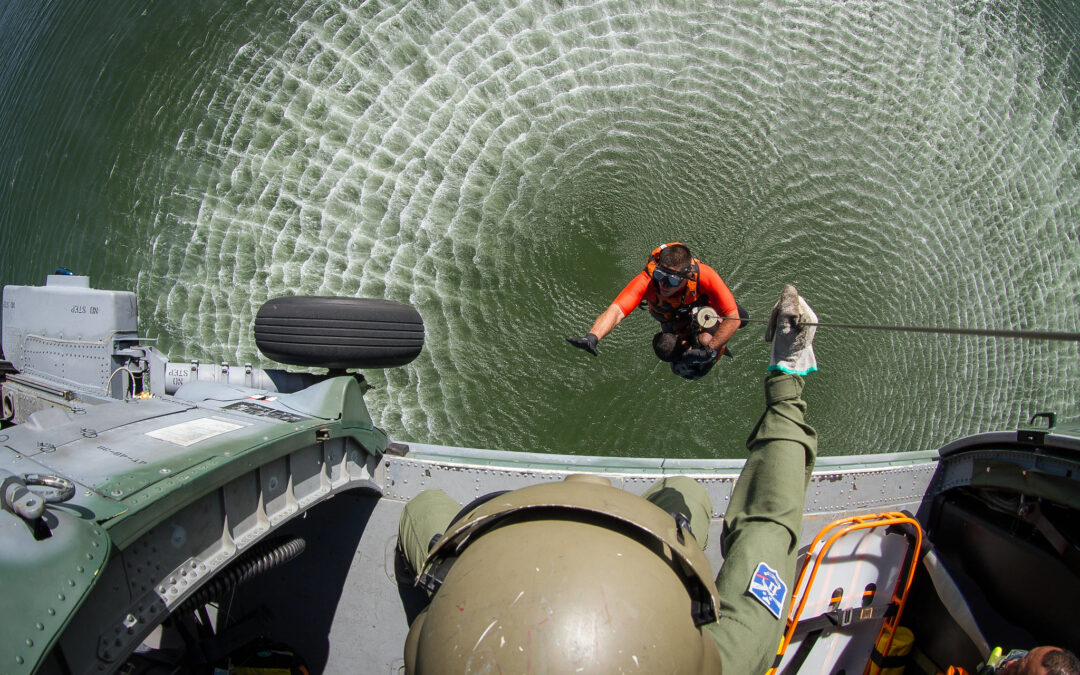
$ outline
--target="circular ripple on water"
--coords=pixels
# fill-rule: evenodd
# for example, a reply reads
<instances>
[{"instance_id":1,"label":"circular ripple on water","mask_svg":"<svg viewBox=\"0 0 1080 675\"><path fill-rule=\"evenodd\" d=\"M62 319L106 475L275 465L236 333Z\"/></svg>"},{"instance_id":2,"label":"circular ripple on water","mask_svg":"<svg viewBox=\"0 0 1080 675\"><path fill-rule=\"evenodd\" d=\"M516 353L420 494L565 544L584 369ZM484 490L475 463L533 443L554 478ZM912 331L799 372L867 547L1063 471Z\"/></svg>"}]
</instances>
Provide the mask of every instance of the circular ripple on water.
<instances>
[{"instance_id":1,"label":"circular ripple on water","mask_svg":"<svg viewBox=\"0 0 1080 675\"><path fill-rule=\"evenodd\" d=\"M759 406L759 380L768 355L755 326L733 344L740 357L700 384L678 381L650 356L651 322L634 315L603 343L600 360L571 351L561 338L583 333L658 242L681 238L722 273L744 305L761 317L786 281L797 283L826 322L1076 329L1080 262L1076 223L1078 138L1069 81L1050 55L1046 31L1011 4L769 2L743 8L714 3L618 2L343 3L305 1L289 9L289 31L256 36L213 75L188 107L189 130L178 139L171 170L181 177L153 235L154 257L140 277L140 295L159 298L154 317L176 342L196 341L205 359L257 359L248 326L261 301L281 293L364 295L413 303L426 319L428 346L413 366L369 375L378 387L368 398L377 422L404 439L511 449L659 455L737 455ZM832 454L918 449L988 424L1013 423L1033 404L1076 408L1076 347L822 330L817 344L824 371L813 378L812 412Z\"/></svg>"}]
</instances>

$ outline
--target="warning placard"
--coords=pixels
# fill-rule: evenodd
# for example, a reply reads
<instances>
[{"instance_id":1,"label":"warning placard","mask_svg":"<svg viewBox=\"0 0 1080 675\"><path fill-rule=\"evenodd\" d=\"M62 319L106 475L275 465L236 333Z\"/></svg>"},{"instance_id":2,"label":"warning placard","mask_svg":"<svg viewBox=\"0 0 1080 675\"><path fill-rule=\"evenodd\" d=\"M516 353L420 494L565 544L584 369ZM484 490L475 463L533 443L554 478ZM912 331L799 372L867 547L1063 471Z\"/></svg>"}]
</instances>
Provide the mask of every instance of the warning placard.
<instances>
[{"instance_id":1,"label":"warning placard","mask_svg":"<svg viewBox=\"0 0 1080 675\"><path fill-rule=\"evenodd\" d=\"M241 428L245 425L222 419L208 417L188 421L146 432L151 437L185 447L222 434Z\"/></svg>"}]
</instances>

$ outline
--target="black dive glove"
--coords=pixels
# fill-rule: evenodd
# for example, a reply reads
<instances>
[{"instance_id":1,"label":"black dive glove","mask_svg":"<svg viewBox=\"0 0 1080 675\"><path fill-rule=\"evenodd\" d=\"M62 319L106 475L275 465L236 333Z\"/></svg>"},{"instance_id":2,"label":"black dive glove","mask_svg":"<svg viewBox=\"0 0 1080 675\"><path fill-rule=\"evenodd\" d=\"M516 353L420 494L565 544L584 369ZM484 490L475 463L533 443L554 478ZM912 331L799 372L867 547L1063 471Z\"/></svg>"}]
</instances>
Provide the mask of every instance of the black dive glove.
<instances>
[{"instance_id":1,"label":"black dive glove","mask_svg":"<svg viewBox=\"0 0 1080 675\"><path fill-rule=\"evenodd\" d=\"M598 356L598 351L597 346L599 337L592 333L588 333L585 337L577 338L565 338L573 346L586 351L594 356Z\"/></svg>"},{"instance_id":2,"label":"black dive glove","mask_svg":"<svg viewBox=\"0 0 1080 675\"><path fill-rule=\"evenodd\" d=\"M688 350L684 353L683 360L689 363L697 364L702 363L706 363L717 358L717 351L710 348L694 348Z\"/></svg>"}]
</instances>

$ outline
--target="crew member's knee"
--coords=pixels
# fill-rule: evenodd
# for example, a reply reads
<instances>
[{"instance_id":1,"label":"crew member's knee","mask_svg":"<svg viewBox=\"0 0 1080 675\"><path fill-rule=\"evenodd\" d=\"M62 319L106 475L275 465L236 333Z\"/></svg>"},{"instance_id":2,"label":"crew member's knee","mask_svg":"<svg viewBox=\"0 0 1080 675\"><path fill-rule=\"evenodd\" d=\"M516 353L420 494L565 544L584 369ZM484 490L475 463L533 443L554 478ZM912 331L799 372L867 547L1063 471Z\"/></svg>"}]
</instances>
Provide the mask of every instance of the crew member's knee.
<instances>
[{"instance_id":1,"label":"crew member's knee","mask_svg":"<svg viewBox=\"0 0 1080 675\"><path fill-rule=\"evenodd\" d=\"M419 572L431 544L436 535L443 534L461 508L460 504L451 498L441 489L424 490L405 505L399 523L399 545L407 560L415 572Z\"/></svg>"},{"instance_id":2,"label":"crew member's knee","mask_svg":"<svg viewBox=\"0 0 1080 675\"><path fill-rule=\"evenodd\" d=\"M669 513L681 513L687 517L693 535L703 549L707 546L712 513L712 505L707 490L698 481L686 476L673 476L663 478L657 481L643 494L644 498Z\"/></svg>"}]
</instances>

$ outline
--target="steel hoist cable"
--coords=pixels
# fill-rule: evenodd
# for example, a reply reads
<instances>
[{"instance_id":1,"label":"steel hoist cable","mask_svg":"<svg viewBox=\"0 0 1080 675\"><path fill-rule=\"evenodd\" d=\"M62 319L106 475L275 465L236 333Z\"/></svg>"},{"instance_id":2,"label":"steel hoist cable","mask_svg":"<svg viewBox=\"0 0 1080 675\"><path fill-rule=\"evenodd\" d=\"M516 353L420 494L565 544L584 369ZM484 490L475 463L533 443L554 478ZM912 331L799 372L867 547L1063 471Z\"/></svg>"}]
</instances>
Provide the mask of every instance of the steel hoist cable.
<instances>
[{"instance_id":1,"label":"steel hoist cable","mask_svg":"<svg viewBox=\"0 0 1080 675\"><path fill-rule=\"evenodd\" d=\"M1080 332L1036 330L1008 330L992 329L914 326L859 324L820 321L815 323L806 323L800 325L858 330L869 330L934 334L958 335L1015 339L1080 342ZM719 317L725 320L734 320L768 324L769 318L731 318Z\"/></svg>"}]
</instances>

